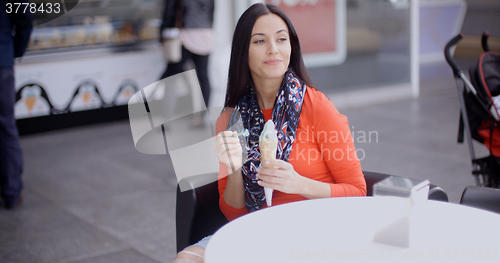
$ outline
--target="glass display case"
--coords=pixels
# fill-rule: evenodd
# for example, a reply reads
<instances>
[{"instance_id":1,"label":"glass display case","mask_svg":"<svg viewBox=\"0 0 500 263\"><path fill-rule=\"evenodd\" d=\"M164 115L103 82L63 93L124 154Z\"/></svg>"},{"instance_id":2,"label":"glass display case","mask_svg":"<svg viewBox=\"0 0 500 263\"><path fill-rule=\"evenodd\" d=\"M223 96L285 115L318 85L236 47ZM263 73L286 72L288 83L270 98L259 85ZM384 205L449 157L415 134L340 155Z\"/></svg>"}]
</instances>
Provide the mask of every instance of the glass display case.
<instances>
[{"instance_id":1,"label":"glass display case","mask_svg":"<svg viewBox=\"0 0 500 263\"><path fill-rule=\"evenodd\" d=\"M161 15L164 0L88 0L84 1L68 0L32 0L31 3L40 6L52 2L64 3L64 13L57 16L38 13L34 13L34 25L27 53L15 64L16 94L15 114L20 134L25 134L60 128L112 120L127 117L127 103L132 94L158 80L165 66L158 38Z\"/></svg>"},{"instance_id":2,"label":"glass display case","mask_svg":"<svg viewBox=\"0 0 500 263\"><path fill-rule=\"evenodd\" d=\"M34 14L34 27L28 49L28 55L32 54L57 52L66 50L85 49L99 47L107 47L137 44L141 42L157 39L159 27L161 22L161 12L163 4L163 0L88 0L79 2L76 6L66 13L48 22L46 16Z\"/></svg>"}]
</instances>

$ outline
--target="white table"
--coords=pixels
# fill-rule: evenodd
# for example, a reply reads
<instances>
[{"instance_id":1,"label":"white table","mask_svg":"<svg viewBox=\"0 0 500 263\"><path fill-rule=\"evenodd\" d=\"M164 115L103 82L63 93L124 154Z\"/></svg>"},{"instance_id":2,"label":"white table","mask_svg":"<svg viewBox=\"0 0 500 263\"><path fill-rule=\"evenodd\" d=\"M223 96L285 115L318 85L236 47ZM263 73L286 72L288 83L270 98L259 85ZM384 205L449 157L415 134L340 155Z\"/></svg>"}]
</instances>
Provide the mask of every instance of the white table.
<instances>
[{"instance_id":1,"label":"white table","mask_svg":"<svg viewBox=\"0 0 500 263\"><path fill-rule=\"evenodd\" d=\"M230 222L215 233L208 245L205 254L205 263L262 262L362 262L366 261L395 262L492 262L500 262L500 215L469 207L444 202L426 201L412 217L411 243L408 248L394 246L373 242L375 230L396 215L404 206L404 199L389 197L344 197L302 201L273 207L254 212Z\"/></svg>"}]
</instances>

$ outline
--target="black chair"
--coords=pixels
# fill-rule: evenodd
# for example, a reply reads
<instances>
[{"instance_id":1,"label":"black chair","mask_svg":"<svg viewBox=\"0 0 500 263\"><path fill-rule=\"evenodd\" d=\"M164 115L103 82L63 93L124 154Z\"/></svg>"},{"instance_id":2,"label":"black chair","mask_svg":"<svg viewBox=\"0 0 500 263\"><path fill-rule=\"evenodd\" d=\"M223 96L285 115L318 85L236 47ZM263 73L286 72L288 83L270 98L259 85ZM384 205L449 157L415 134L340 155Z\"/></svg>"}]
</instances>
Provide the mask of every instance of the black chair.
<instances>
[{"instance_id":1,"label":"black chair","mask_svg":"<svg viewBox=\"0 0 500 263\"><path fill-rule=\"evenodd\" d=\"M222 226L228 222L219 208L219 195L218 190L217 173L207 174L194 176L182 179L177 186L176 213L176 230L177 252L179 252L188 246L197 242L203 238L212 234ZM181 190L181 185L183 189L191 189L183 192Z\"/></svg>"},{"instance_id":2,"label":"black chair","mask_svg":"<svg viewBox=\"0 0 500 263\"><path fill-rule=\"evenodd\" d=\"M176 213L176 230L177 252L179 252L188 246L197 242L206 236L212 234L228 222L222 213L219 208L219 199L217 179L217 174L207 174L189 177L181 180L177 188ZM392 175L363 171L367 186L367 196L373 196L373 185ZM431 184L429 194L429 200L448 201L447 194L439 187L432 185ZM181 193L181 185L183 189L191 189Z\"/></svg>"},{"instance_id":3,"label":"black chair","mask_svg":"<svg viewBox=\"0 0 500 263\"><path fill-rule=\"evenodd\" d=\"M460 204L477 208L482 209L500 214L500 189L484 187L473 186L469 186L464 189L460 200Z\"/></svg>"}]
</instances>

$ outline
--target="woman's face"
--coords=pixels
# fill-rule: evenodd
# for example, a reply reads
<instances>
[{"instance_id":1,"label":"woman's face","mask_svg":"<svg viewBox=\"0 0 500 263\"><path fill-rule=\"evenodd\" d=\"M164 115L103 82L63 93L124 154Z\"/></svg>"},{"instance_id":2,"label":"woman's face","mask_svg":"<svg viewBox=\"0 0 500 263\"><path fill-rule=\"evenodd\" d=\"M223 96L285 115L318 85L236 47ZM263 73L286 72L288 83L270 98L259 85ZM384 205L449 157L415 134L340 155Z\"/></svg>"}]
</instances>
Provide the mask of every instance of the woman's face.
<instances>
[{"instance_id":1,"label":"woman's face","mask_svg":"<svg viewBox=\"0 0 500 263\"><path fill-rule=\"evenodd\" d=\"M270 14L259 17L253 27L249 48L249 66L252 77L254 81L269 79L282 78L286 71L289 65L291 52L291 47L289 37L288 29L285 22L278 16L274 14Z\"/></svg>"}]
</instances>

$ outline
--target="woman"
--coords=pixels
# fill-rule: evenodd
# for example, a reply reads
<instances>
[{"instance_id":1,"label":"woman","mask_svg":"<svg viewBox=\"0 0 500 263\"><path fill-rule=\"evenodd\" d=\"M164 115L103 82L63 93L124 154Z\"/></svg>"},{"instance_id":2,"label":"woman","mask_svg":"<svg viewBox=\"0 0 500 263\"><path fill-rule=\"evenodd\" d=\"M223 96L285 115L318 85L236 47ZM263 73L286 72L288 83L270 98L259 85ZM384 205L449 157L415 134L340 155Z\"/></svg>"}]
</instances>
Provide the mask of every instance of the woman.
<instances>
[{"instance_id":1,"label":"woman","mask_svg":"<svg viewBox=\"0 0 500 263\"><path fill-rule=\"evenodd\" d=\"M217 137L214 149L220 161L219 179L220 209L230 221L249 212L266 207L263 187L274 188L273 205L314 198L366 195L366 186L359 161L357 157L346 117L338 113L333 104L326 96L313 88L303 62L297 35L290 21L280 9L273 5L255 4L245 11L237 23L233 39L225 106L229 108L222 113L217 122ZM278 131L278 148L276 160L268 163L273 169L261 169L258 140L265 122L272 119ZM204 249L210 238L206 238L199 243L184 250L175 258L202 262ZM250 133L248 137L238 136L233 130L239 120ZM243 152L240 140L245 142Z\"/></svg>"}]
</instances>

